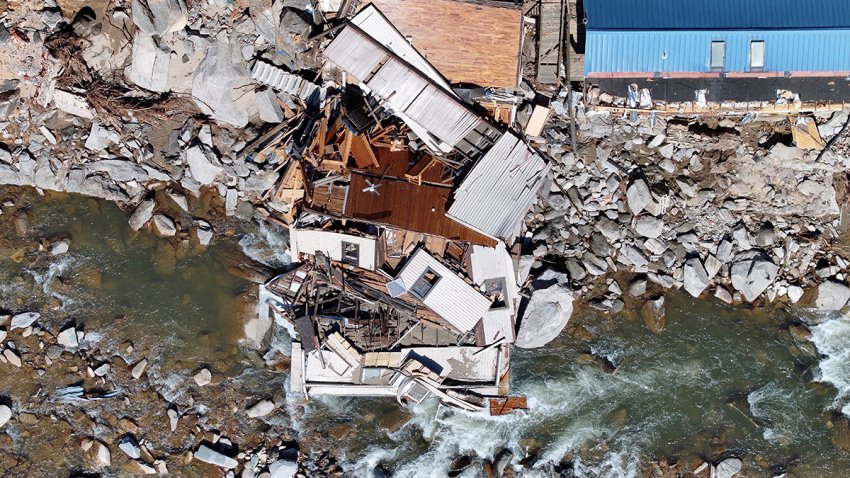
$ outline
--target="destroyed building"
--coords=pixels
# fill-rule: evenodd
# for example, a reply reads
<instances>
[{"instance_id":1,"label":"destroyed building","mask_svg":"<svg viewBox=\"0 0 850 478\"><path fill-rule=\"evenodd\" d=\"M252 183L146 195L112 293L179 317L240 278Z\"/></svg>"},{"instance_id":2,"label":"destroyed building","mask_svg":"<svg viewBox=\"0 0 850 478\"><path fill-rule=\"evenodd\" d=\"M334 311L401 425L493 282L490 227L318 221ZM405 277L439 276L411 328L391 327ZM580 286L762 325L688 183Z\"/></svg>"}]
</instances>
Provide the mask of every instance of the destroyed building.
<instances>
[{"instance_id":1,"label":"destroyed building","mask_svg":"<svg viewBox=\"0 0 850 478\"><path fill-rule=\"evenodd\" d=\"M386 396L417 403L432 395L443 403L468 410L487 409L497 414L524 407L524 400L507 397L511 348L515 339L521 303L518 260L524 232L523 219L546 181L549 163L517 133L507 128L488 106L464 101L444 76L414 45L434 43L424 38L412 42L375 5L369 4L328 36L324 49L326 82L323 86L306 84L272 65L257 63L252 78L275 89L289 91L314 104L288 133L272 130L256 150L271 149L290 158L271 200L279 220L289 226L293 268L265 284L260 293L262 321L273 317L293 334L290 391L305 395ZM450 66L454 80L493 81L496 86L515 86L517 78L482 76L476 79ZM509 8L512 28L520 29L521 15ZM518 38L516 52L508 53L517 73ZM496 58L493 68L500 68L504 58Z\"/></svg>"},{"instance_id":2,"label":"destroyed building","mask_svg":"<svg viewBox=\"0 0 850 478\"><path fill-rule=\"evenodd\" d=\"M850 14L846 2L839 0L817 0L809 2L782 0L683 2L668 0L650 0L639 4L625 0L585 0L586 32L585 72L588 83L614 95L623 96L630 83L649 89L655 99L665 101L694 101L694 91L706 91L706 101L765 101L775 99L777 89L792 91L809 101L840 101L848 96L850 68Z\"/></svg>"}]
</instances>

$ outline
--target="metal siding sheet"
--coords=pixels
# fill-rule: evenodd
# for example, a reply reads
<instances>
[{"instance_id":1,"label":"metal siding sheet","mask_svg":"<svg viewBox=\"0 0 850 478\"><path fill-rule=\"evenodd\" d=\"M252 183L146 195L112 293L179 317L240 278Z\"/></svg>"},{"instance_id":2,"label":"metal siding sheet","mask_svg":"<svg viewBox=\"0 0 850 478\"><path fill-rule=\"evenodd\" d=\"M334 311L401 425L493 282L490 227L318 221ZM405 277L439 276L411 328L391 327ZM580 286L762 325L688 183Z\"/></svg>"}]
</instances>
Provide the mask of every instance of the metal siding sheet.
<instances>
[{"instance_id":1,"label":"metal siding sheet","mask_svg":"<svg viewBox=\"0 0 850 478\"><path fill-rule=\"evenodd\" d=\"M710 47L711 41L726 41L726 72L748 72L750 40L765 40L765 72L842 71L850 70L850 30L841 30L749 31L694 31L684 32L652 31L588 32L585 65L585 73L637 72L709 72ZM663 52L667 52L667 60L662 58Z\"/></svg>"},{"instance_id":2,"label":"metal siding sheet","mask_svg":"<svg viewBox=\"0 0 850 478\"><path fill-rule=\"evenodd\" d=\"M548 168L547 163L511 132L506 132L500 138L464 178L454 194L454 200L447 213L449 217L491 236L497 238L506 239L512 236L536 197Z\"/></svg>"},{"instance_id":3,"label":"metal siding sheet","mask_svg":"<svg viewBox=\"0 0 850 478\"><path fill-rule=\"evenodd\" d=\"M353 28L345 28L330 44L325 50L325 56L335 64L359 80L364 80L387 56L386 52L372 41L368 36Z\"/></svg>"},{"instance_id":4,"label":"metal siding sheet","mask_svg":"<svg viewBox=\"0 0 850 478\"><path fill-rule=\"evenodd\" d=\"M427 80L420 76L411 74L410 69L397 59L392 58L382 66L372 79L368 83L369 88L378 95L389 100L397 109L404 111L428 84Z\"/></svg>"},{"instance_id":5,"label":"metal siding sheet","mask_svg":"<svg viewBox=\"0 0 850 478\"><path fill-rule=\"evenodd\" d=\"M409 290L425 270L429 267L441 277L426 296L423 302L427 307L437 314L462 333L471 330L490 308L491 301L422 249L418 249L407 261L398 276Z\"/></svg>"},{"instance_id":6,"label":"metal siding sheet","mask_svg":"<svg viewBox=\"0 0 850 478\"><path fill-rule=\"evenodd\" d=\"M436 83L452 93L451 87L440 74L382 14L377 10L375 6L370 4L350 20L365 33L374 39Z\"/></svg>"},{"instance_id":7,"label":"metal siding sheet","mask_svg":"<svg viewBox=\"0 0 850 478\"><path fill-rule=\"evenodd\" d=\"M850 9L846 0L656 0L586 0L584 6L588 30L683 30L778 29L837 28L850 27Z\"/></svg>"}]
</instances>

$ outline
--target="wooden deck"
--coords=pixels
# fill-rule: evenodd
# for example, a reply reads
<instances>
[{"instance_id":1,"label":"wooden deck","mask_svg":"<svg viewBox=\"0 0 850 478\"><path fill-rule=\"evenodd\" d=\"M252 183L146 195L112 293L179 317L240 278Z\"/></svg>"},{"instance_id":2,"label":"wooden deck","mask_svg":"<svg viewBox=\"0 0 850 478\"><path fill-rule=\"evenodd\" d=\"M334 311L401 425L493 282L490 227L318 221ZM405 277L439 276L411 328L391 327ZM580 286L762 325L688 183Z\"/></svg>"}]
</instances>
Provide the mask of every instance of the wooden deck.
<instances>
[{"instance_id":1,"label":"wooden deck","mask_svg":"<svg viewBox=\"0 0 850 478\"><path fill-rule=\"evenodd\" d=\"M402 34L412 39L412 43L450 83L469 83L481 86L517 87L522 25L522 12L520 8L508 3L503 6L498 6L491 3L457 0L371 0L373 4L391 21Z\"/></svg>"},{"instance_id":2,"label":"wooden deck","mask_svg":"<svg viewBox=\"0 0 850 478\"><path fill-rule=\"evenodd\" d=\"M403 180L371 178L352 172L348 199L345 209L345 216L370 222L387 225L425 234L482 245L495 246L496 242L492 239L462 225L446 216L447 204L451 192L450 188L425 184L418 186ZM367 179L373 184L380 183L379 194L362 191L368 186Z\"/></svg>"}]
</instances>

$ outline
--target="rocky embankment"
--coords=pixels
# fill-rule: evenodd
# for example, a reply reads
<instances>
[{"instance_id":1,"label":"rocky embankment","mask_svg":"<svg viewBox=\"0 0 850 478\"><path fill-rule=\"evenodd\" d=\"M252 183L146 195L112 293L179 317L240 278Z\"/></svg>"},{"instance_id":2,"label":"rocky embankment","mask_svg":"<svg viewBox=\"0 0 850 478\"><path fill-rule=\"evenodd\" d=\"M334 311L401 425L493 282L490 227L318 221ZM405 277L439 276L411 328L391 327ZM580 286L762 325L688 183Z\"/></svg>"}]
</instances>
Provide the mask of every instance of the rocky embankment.
<instances>
[{"instance_id":1,"label":"rocky embankment","mask_svg":"<svg viewBox=\"0 0 850 478\"><path fill-rule=\"evenodd\" d=\"M705 118L694 121L641 117L635 123L600 112L578 112L579 141L575 152L565 152L561 145L568 115L561 107L562 114L551 122L549 151L556 159L551 186L527 217L532 253L523 263L534 272L545 268L556 281L595 308L614 313L624 308L623 294L648 300L644 315L651 327L663 328L663 290L674 288L685 290L694 297L713 297L728 303L758 305L776 301L803 302L821 309L842 309L850 298L847 280L849 257L841 245L846 224L841 221L847 204L848 136L840 133L848 119L846 111L816 115L822 137L833 144L824 152L793 147L788 118L755 120Z\"/></svg>"}]
</instances>

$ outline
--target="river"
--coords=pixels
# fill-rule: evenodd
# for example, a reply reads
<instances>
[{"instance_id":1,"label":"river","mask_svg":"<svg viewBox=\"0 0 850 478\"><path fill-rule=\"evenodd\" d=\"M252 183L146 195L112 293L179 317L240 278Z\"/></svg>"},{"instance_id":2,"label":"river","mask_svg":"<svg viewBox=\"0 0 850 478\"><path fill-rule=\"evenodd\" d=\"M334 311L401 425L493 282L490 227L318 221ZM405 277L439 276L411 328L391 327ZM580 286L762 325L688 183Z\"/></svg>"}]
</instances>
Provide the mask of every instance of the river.
<instances>
[{"instance_id":1,"label":"river","mask_svg":"<svg viewBox=\"0 0 850 478\"><path fill-rule=\"evenodd\" d=\"M512 365L512 392L529 396L529 412L499 418L453 411L428 403L403 411L391 400L323 398L306 403L287 403L286 418L306 444L319 442L340 452L344 468L353 476L370 476L378 463L398 477L443 477L457 456L469 452L489 460L506 447L514 453L513 464L527 476L548 476L555 465L569 466L580 477L645 477L656 461L688 473L705 459L741 456L746 476L841 477L850 469L850 452L832 443L841 412L850 413L850 319L787 306L758 310L693 299L680 292L668 295L666 328L660 333L651 332L635 312L639 304L630 304L619 317L580 308L572 318L573 332L538 350L515 350ZM230 271L246 254L277 268L285 263L285 235L271 228L235 224L223 225L230 231L207 248L129 230L125 214L113 205L76 196L46 195L1 189L4 215L0 216L0 296L4 310L39 310L56 323L76 321L102 349L132 346L147 350L160 370L193 367L203 362L244 372L246 353L240 343L242 321L250 314L256 286ZM41 238L71 237L69 253L55 257L32 253ZM811 326L811 342L790 332L801 322ZM479 476L481 468L472 466L460 476ZM275 346L286 350L286 339L278 332ZM283 387L285 372L279 372L277 380L265 383Z\"/></svg>"}]
</instances>

